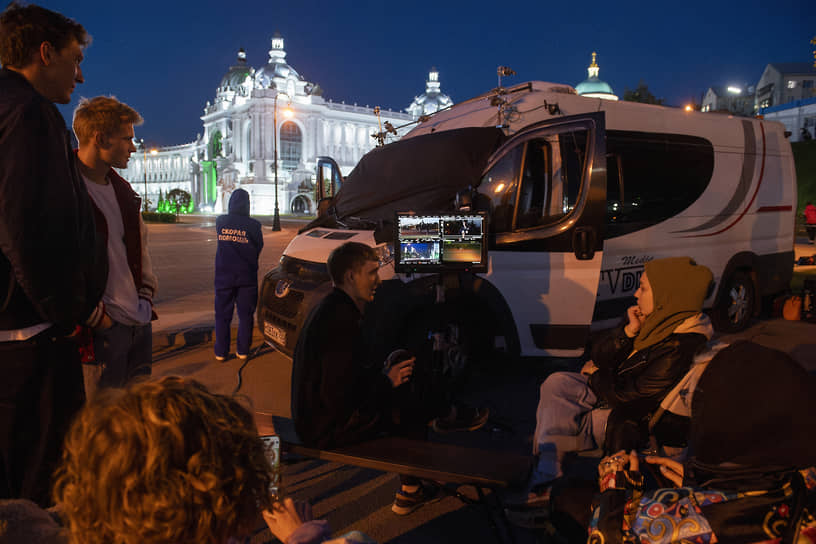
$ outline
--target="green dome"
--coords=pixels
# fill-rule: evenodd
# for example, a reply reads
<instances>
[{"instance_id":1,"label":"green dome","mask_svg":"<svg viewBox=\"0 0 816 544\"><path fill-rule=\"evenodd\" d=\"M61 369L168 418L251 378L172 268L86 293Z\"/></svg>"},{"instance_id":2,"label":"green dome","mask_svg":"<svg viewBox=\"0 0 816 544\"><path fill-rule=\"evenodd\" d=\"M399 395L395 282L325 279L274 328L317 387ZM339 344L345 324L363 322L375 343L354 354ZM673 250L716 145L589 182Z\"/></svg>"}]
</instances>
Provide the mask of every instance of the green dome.
<instances>
[{"instance_id":1,"label":"green dome","mask_svg":"<svg viewBox=\"0 0 816 544\"><path fill-rule=\"evenodd\" d=\"M597 53L592 52L592 61L588 69L588 75L587 79L575 86L576 92L580 95L588 95L613 100L619 99L614 93L610 85L598 78L599 68L596 62L596 57Z\"/></svg>"},{"instance_id":2,"label":"green dome","mask_svg":"<svg viewBox=\"0 0 816 544\"><path fill-rule=\"evenodd\" d=\"M597 78L590 78L578 84L575 88L578 94L581 95L592 93L614 94L614 93L610 85L603 81Z\"/></svg>"}]
</instances>

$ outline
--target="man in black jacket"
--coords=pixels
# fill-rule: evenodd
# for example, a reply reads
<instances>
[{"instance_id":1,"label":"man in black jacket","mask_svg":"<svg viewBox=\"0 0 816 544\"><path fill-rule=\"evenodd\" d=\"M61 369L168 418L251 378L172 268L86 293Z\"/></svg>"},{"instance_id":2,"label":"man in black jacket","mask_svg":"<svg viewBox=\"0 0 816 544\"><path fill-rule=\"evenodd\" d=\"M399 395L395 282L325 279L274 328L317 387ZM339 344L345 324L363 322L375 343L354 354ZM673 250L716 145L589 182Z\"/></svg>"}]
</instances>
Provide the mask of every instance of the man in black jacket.
<instances>
[{"instance_id":1,"label":"man in black jacket","mask_svg":"<svg viewBox=\"0 0 816 544\"><path fill-rule=\"evenodd\" d=\"M349 242L337 248L330 254L327 265L334 288L320 303L304 326L293 355L292 398L291 408L296 430L305 445L322 448L330 448L363 441L394 429L392 422L392 409L412 409L393 402L396 389L410 381L416 359L403 350L394 351L385 364L369 360L368 347L362 337L361 322L365 305L373 300L375 291L380 282L378 256L373 248L357 242ZM417 478L401 477L402 484L391 510L401 516L438 497L438 488L423 484Z\"/></svg>"},{"instance_id":2,"label":"man in black jacket","mask_svg":"<svg viewBox=\"0 0 816 544\"><path fill-rule=\"evenodd\" d=\"M0 498L16 497L29 498L44 506L49 503L50 476L60 454L63 437L71 418L85 400L77 344L70 339L77 325L106 326L100 302L107 275L106 247L97 239L90 201L78 171L65 123L53 103L69 103L75 84L84 82L80 66L89 36L81 25L57 13L32 5L23 7L12 2L0 16L0 165L0 360L4 378L0 384Z\"/></svg>"},{"instance_id":3,"label":"man in black jacket","mask_svg":"<svg viewBox=\"0 0 816 544\"><path fill-rule=\"evenodd\" d=\"M392 390L409 381L412 374L415 358L410 357L383 370L383 365L370 364L368 350L361 333L361 322L365 305L372 300L380 279L378 275L378 257L373 248L361 243L349 242L332 251L327 264L334 288L320 303L304 326L293 355L292 414L298 435L305 444L321 448L337 447L370 439L390 428Z\"/></svg>"}]
</instances>

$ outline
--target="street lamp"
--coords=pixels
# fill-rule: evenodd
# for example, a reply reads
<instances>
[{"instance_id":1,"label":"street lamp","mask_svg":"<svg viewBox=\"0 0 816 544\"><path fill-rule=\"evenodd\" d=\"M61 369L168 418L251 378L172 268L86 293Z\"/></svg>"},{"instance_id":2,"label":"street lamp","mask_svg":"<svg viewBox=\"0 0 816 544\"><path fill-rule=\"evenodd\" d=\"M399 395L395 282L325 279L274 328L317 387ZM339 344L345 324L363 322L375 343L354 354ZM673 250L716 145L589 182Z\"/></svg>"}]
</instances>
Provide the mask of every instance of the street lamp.
<instances>
[{"instance_id":1,"label":"street lamp","mask_svg":"<svg viewBox=\"0 0 816 544\"><path fill-rule=\"evenodd\" d=\"M143 137L139 140L143 150L143 164L144 186L143 211L148 212L148 205L147 172L147 164L146 160L147 154L147 149ZM150 155L155 155L159 152L154 148L150 150Z\"/></svg>"},{"instance_id":2,"label":"street lamp","mask_svg":"<svg viewBox=\"0 0 816 544\"><path fill-rule=\"evenodd\" d=\"M274 98L273 107L273 145L274 173L275 195L275 199L273 220L272 231L281 231L279 211L278 190L278 164L277 141L277 106L278 98L282 95L291 100L289 96L285 93L276 93ZM285 118L291 118L294 113L288 106L284 113Z\"/></svg>"}]
</instances>

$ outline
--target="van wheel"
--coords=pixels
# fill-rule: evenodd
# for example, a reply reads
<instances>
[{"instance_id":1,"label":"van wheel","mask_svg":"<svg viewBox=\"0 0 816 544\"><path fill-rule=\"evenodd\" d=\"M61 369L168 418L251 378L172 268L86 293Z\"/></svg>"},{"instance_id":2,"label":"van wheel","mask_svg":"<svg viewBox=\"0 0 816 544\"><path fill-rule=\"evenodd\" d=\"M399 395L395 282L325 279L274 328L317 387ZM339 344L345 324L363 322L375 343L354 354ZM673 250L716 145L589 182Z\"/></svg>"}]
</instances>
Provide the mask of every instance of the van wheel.
<instances>
[{"instance_id":1,"label":"van wheel","mask_svg":"<svg viewBox=\"0 0 816 544\"><path fill-rule=\"evenodd\" d=\"M748 325L754 313L756 302L756 295L753 282L749 274L741 271L736 271L727 281L721 300L711 313L712 322L717 331L729 333L744 330Z\"/></svg>"}]
</instances>

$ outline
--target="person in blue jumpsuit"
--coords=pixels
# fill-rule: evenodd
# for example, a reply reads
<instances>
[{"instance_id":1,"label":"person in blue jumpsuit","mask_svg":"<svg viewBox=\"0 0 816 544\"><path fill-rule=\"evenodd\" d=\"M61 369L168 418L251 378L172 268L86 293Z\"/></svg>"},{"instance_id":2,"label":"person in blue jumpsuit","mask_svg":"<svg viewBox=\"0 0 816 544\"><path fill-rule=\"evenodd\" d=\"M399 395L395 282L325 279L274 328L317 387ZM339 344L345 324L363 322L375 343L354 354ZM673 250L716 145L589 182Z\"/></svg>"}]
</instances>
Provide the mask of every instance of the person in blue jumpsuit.
<instances>
[{"instance_id":1,"label":"person in blue jumpsuit","mask_svg":"<svg viewBox=\"0 0 816 544\"><path fill-rule=\"evenodd\" d=\"M253 327L253 318L257 303L258 291L257 282L258 258L263 246L263 239L260 222L250 217L250 206L249 195L244 189L237 189L232 194L229 201L228 214L219 216L216 221L217 243L215 273L215 358L222 362L228 357L230 344L230 327L233 311L236 306L239 320L236 353L239 358L244 359L248 357L251 344Z\"/></svg>"}]
</instances>

